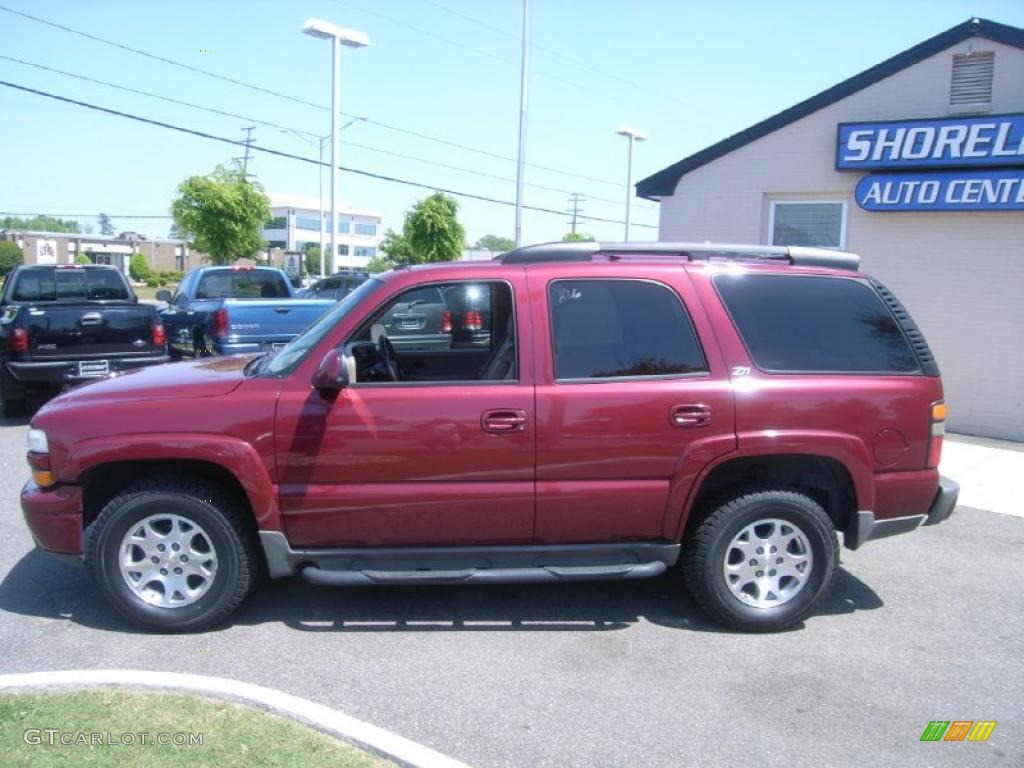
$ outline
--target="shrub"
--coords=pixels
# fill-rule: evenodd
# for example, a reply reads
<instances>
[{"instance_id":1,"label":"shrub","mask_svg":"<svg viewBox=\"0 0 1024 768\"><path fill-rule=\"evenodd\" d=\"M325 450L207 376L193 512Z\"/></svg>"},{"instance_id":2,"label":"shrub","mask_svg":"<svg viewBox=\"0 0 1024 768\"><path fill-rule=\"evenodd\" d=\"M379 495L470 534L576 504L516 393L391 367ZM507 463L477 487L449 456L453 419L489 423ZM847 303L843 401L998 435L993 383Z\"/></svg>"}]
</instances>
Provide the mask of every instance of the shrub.
<instances>
[{"instance_id":1,"label":"shrub","mask_svg":"<svg viewBox=\"0 0 1024 768\"><path fill-rule=\"evenodd\" d=\"M151 288L155 288L159 287L159 282L157 278L150 277L145 279L145 283L147 287Z\"/></svg>"},{"instance_id":2,"label":"shrub","mask_svg":"<svg viewBox=\"0 0 1024 768\"><path fill-rule=\"evenodd\" d=\"M12 269L24 263L24 256L21 248L15 242L9 241L0 241L0 274L5 274Z\"/></svg>"},{"instance_id":3,"label":"shrub","mask_svg":"<svg viewBox=\"0 0 1024 768\"><path fill-rule=\"evenodd\" d=\"M82 265L86 265L93 264L91 260L85 253L81 253L76 256L74 260L74 264Z\"/></svg>"},{"instance_id":4,"label":"shrub","mask_svg":"<svg viewBox=\"0 0 1024 768\"><path fill-rule=\"evenodd\" d=\"M129 264L129 273L133 280L140 281L146 281L152 274L151 268L145 256L140 253L132 254Z\"/></svg>"}]
</instances>

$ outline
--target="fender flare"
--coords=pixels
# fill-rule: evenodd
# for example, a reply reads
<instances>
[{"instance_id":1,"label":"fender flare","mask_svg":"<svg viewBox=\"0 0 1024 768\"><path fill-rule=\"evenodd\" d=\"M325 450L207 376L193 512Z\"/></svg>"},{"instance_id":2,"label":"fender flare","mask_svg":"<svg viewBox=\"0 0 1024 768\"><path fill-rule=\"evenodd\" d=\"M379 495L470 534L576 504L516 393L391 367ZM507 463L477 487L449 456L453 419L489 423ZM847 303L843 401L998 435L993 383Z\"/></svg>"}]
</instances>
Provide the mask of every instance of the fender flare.
<instances>
[{"instance_id":1,"label":"fender flare","mask_svg":"<svg viewBox=\"0 0 1024 768\"><path fill-rule=\"evenodd\" d=\"M69 451L59 479L68 482L75 482L87 471L106 464L137 460L152 460L163 461L176 459L203 462L216 465L231 473L239 482L250 504L259 530L284 531L275 485L269 470L252 445L235 437L217 434L176 432L118 435L89 439L74 444Z\"/></svg>"},{"instance_id":2,"label":"fender flare","mask_svg":"<svg viewBox=\"0 0 1024 768\"><path fill-rule=\"evenodd\" d=\"M870 510L874 508L875 495L871 457L867 447L859 437L845 433L826 431L767 430L763 431L737 433L732 450L720 450L711 458L706 455L716 447L725 448L729 435L695 443L682 457L671 482L664 534L667 539L677 542L681 540L700 489L707 477L718 467L732 460L762 456L804 455L833 459L845 468L851 478L857 510Z\"/></svg>"}]
</instances>

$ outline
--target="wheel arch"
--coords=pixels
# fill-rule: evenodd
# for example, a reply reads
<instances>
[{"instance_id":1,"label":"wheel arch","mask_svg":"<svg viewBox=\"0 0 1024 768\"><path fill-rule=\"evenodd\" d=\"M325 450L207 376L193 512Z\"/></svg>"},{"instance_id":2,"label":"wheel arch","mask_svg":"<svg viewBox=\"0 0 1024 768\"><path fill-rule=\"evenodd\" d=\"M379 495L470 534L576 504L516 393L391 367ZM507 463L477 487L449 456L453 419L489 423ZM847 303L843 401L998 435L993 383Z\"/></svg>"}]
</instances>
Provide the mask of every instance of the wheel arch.
<instances>
[{"instance_id":1,"label":"wheel arch","mask_svg":"<svg viewBox=\"0 0 1024 768\"><path fill-rule=\"evenodd\" d=\"M819 503L829 516L837 531L845 531L855 520L859 506L858 491L853 474L843 462L832 456L813 453L776 453L726 457L708 467L695 484L677 531L677 541L681 540L701 522L713 509L714 504L731 488L740 488L752 485L768 485L805 494Z\"/></svg>"}]
</instances>

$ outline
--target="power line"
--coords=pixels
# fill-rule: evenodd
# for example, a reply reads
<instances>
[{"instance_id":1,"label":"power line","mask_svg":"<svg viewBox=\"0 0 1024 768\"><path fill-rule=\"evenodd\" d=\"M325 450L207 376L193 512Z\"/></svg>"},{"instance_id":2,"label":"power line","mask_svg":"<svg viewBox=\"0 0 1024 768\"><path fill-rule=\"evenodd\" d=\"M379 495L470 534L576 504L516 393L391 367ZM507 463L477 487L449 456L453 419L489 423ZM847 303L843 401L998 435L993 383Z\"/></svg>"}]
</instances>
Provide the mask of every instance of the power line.
<instances>
[{"instance_id":1,"label":"power line","mask_svg":"<svg viewBox=\"0 0 1024 768\"><path fill-rule=\"evenodd\" d=\"M107 45L190 71L269 95L329 112L330 108L324 105L298 98L244 81L222 75L113 41L0 5L0 10ZM339 112L342 116L361 119L375 126L414 137L501 160L515 162L515 158L382 122L374 119L345 112ZM616 187L620 187L621 183L533 163L527 163L532 167L553 173Z\"/></svg>"},{"instance_id":2,"label":"power line","mask_svg":"<svg viewBox=\"0 0 1024 768\"><path fill-rule=\"evenodd\" d=\"M118 84L0 54L0 59L92 83L194 109L262 125L318 139L318 135L308 131L258 119L253 117L177 99L153 92L132 88ZM344 145L369 151L418 162L460 172L505 182L514 183L512 178L482 171L453 165L346 140ZM530 187L560 194L571 194L569 190L527 182ZM621 201L591 195L593 200L621 206Z\"/></svg>"},{"instance_id":3,"label":"power line","mask_svg":"<svg viewBox=\"0 0 1024 768\"><path fill-rule=\"evenodd\" d=\"M238 146L245 146L245 141L232 139L143 117L139 115L120 111L0 80L0 85L131 120L188 134ZM514 202L490 197L483 195L445 188L345 166L339 165L340 170L374 179L491 203L514 206ZM253 144L252 149L276 156L317 165L329 165L318 160L260 146ZM524 209L562 216L565 212L537 206L523 206ZM624 224L621 220L598 217L584 216L588 220L607 223ZM637 224L636 226L657 229L657 225Z\"/></svg>"}]
</instances>

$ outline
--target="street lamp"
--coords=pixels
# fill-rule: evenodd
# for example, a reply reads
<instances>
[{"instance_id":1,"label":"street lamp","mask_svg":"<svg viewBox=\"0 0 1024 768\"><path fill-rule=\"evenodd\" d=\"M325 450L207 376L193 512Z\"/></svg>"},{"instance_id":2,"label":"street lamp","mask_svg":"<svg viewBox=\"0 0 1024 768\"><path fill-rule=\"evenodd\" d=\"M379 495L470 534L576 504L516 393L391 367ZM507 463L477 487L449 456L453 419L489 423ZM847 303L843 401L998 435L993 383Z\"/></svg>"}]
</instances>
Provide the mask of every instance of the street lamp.
<instances>
[{"instance_id":1,"label":"street lamp","mask_svg":"<svg viewBox=\"0 0 1024 768\"><path fill-rule=\"evenodd\" d=\"M630 222L632 191L632 165L633 145L635 141L644 141L648 139L648 134L633 127L625 124L619 126L616 130L617 134L627 137L628 143L627 177L626 184L625 232L624 241L628 242L630 234Z\"/></svg>"},{"instance_id":2,"label":"street lamp","mask_svg":"<svg viewBox=\"0 0 1024 768\"><path fill-rule=\"evenodd\" d=\"M331 116L331 232L332 270L337 256L337 201L339 151L338 140L339 135L340 93L340 45L356 48L369 46L369 38L360 31L339 27L322 19L310 18L301 27L303 33L311 36L332 41L332 93ZM353 248L349 250L350 268L353 264Z\"/></svg>"}]
</instances>

